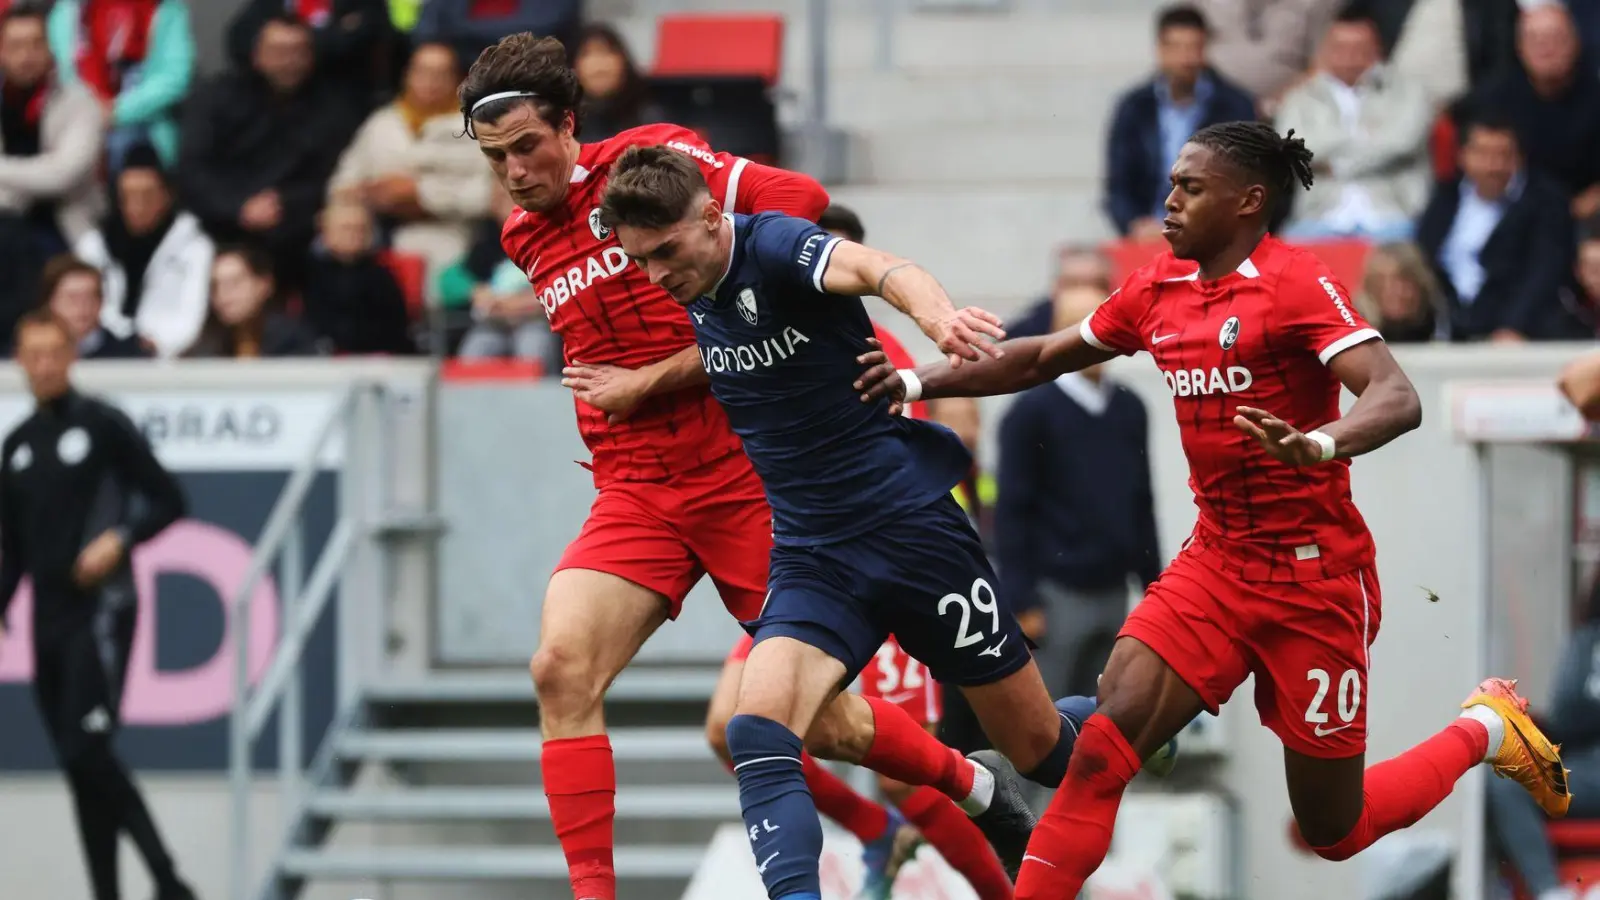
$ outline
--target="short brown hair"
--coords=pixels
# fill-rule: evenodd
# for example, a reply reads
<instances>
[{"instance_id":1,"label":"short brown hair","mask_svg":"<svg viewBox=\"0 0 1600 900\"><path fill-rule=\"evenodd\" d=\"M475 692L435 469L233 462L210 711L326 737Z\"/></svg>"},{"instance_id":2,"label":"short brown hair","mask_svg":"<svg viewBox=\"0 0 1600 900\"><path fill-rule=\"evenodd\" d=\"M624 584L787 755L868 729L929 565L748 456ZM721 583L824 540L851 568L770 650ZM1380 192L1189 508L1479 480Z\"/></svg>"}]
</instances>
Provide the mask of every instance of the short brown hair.
<instances>
[{"instance_id":1,"label":"short brown hair","mask_svg":"<svg viewBox=\"0 0 1600 900\"><path fill-rule=\"evenodd\" d=\"M628 148L611 168L600 210L600 222L609 229L624 225L646 228L666 228L684 219L690 212L694 200L709 189L699 166L686 154L661 145Z\"/></svg>"},{"instance_id":2,"label":"short brown hair","mask_svg":"<svg viewBox=\"0 0 1600 900\"><path fill-rule=\"evenodd\" d=\"M25 331L34 327L52 327L58 329L68 342L72 344L72 333L66 322L46 307L37 307L26 312L17 320L13 333L13 347L20 347L22 337Z\"/></svg>"},{"instance_id":3,"label":"short brown hair","mask_svg":"<svg viewBox=\"0 0 1600 900\"><path fill-rule=\"evenodd\" d=\"M582 95L576 75L568 66L565 49L559 40L524 32L506 36L482 52L470 68L458 89L458 99L466 134L476 138L474 122L493 123L519 104L532 104L549 127L559 130L567 114L573 114L573 135L579 132L576 114ZM522 96L506 97L478 106L483 99L500 93L515 93Z\"/></svg>"},{"instance_id":4,"label":"short brown hair","mask_svg":"<svg viewBox=\"0 0 1600 900\"><path fill-rule=\"evenodd\" d=\"M93 277L98 285L102 277L100 270L91 264L70 253L64 253L53 257L46 262L40 274L40 294L39 305L43 307L49 304L54 294L64 280L73 275L88 275Z\"/></svg>"}]
</instances>

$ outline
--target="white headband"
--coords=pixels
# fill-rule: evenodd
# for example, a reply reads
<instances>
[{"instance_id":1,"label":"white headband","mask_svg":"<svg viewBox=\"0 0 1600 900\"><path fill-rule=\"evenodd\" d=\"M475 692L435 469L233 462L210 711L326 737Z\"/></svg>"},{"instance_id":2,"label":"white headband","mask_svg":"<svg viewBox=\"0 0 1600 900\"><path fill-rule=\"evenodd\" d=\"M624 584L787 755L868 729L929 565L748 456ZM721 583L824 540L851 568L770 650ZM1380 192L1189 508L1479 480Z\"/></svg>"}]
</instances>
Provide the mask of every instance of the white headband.
<instances>
[{"instance_id":1,"label":"white headband","mask_svg":"<svg viewBox=\"0 0 1600 900\"><path fill-rule=\"evenodd\" d=\"M540 95L533 92L523 91L506 91L489 95L475 102L469 111L469 115L473 114L480 108L489 103L500 100L514 98L536 98Z\"/></svg>"}]
</instances>

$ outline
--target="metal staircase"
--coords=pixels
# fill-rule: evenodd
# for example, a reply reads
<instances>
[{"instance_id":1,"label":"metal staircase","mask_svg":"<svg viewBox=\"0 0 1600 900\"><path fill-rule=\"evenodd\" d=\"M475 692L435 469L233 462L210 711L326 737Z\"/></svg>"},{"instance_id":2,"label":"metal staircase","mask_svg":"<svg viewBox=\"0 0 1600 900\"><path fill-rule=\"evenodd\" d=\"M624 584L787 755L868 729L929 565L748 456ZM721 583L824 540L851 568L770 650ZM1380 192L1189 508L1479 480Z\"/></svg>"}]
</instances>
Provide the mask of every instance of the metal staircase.
<instances>
[{"instance_id":1,"label":"metal staircase","mask_svg":"<svg viewBox=\"0 0 1600 900\"><path fill-rule=\"evenodd\" d=\"M539 778L538 710L527 671L396 674L389 661L384 552L398 541L428 539L440 528L427 511L393 509L385 486L392 443L386 424L389 399L378 385L355 385L325 424L316 448L292 476L268 521L247 577L233 600L237 661L231 773L234 798L231 900L276 900L323 895L319 885L341 888L334 896L570 899L564 857L554 839ZM630 896L672 898L681 894L718 824L738 819L737 789L706 747L701 722L718 673L702 666L629 669L607 694L607 716L618 774L616 863ZM334 721L308 764L302 764L300 663L307 636L329 610L337 610L338 699ZM306 578L298 518L331 441L343 440L338 522ZM247 597L276 565L283 604L283 637L255 686L249 686ZM275 783L252 769L252 757L275 713L278 754L276 781L278 816L269 822L251 800Z\"/></svg>"}]
</instances>

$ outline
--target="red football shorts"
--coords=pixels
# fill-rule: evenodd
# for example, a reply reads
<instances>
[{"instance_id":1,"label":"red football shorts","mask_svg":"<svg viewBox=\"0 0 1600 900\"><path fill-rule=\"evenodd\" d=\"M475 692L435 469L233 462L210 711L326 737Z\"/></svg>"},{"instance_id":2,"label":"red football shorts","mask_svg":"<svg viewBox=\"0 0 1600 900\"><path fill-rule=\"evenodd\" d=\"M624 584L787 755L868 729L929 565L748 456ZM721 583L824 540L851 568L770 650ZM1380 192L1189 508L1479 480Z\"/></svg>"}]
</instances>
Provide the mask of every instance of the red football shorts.
<instances>
[{"instance_id":1,"label":"red football shorts","mask_svg":"<svg viewBox=\"0 0 1600 900\"><path fill-rule=\"evenodd\" d=\"M1294 583L1244 581L1226 573L1215 552L1193 542L1177 556L1130 615L1120 633L1152 648L1199 696L1213 714L1248 675L1255 674L1255 700L1262 724L1274 732L1288 749L1317 758L1341 759L1365 752L1369 648L1379 629L1381 604L1375 568L1370 565L1327 579Z\"/></svg>"},{"instance_id":2,"label":"red football shorts","mask_svg":"<svg viewBox=\"0 0 1600 900\"><path fill-rule=\"evenodd\" d=\"M770 513L762 485L745 454L738 453L663 482L614 482L600 489L579 536L568 546L555 570L578 568L610 573L667 597L670 617L677 618L685 596L703 575L710 575L727 609L741 622L758 617L765 596L772 539Z\"/></svg>"},{"instance_id":3,"label":"red football shorts","mask_svg":"<svg viewBox=\"0 0 1600 900\"><path fill-rule=\"evenodd\" d=\"M919 723L925 725L936 725L942 717L942 698L941 687L931 676L923 665L904 651L891 636L877 651L875 655L860 674L860 694L897 705Z\"/></svg>"}]
</instances>

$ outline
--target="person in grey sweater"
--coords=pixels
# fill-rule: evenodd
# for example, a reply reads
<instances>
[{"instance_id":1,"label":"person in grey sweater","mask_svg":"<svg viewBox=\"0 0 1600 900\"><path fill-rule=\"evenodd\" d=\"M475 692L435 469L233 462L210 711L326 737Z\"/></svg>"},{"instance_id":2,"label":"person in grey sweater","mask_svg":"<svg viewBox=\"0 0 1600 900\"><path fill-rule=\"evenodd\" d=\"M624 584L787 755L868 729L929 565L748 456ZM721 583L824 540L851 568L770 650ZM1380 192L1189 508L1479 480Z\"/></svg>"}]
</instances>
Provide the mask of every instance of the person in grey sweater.
<instances>
[{"instance_id":1,"label":"person in grey sweater","mask_svg":"<svg viewBox=\"0 0 1600 900\"><path fill-rule=\"evenodd\" d=\"M1568 780L1572 801L1568 819L1600 818L1600 581L1596 582L1583 622L1572 632L1558 664L1551 703L1538 719L1550 740L1561 745L1563 760L1570 769ZM1493 839L1534 900L1578 900L1578 892L1561 884L1554 849L1546 834L1547 817L1515 781L1491 779L1487 790L1489 821Z\"/></svg>"}]
</instances>

